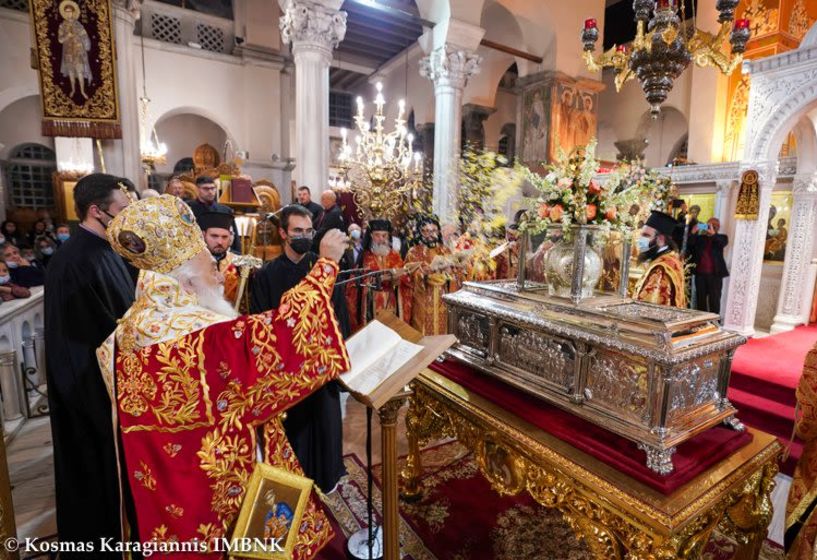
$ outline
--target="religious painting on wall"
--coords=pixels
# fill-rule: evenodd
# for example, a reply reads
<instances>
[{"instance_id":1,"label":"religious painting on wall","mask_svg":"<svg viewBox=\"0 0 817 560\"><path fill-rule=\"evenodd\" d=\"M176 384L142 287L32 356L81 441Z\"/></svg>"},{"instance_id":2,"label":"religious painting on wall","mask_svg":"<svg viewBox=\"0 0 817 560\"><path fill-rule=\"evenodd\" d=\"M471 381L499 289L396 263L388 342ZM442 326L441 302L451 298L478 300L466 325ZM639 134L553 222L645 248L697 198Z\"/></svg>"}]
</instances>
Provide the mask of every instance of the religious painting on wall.
<instances>
[{"instance_id":1,"label":"religious painting on wall","mask_svg":"<svg viewBox=\"0 0 817 560\"><path fill-rule=\"evenodd\" d=\"M788 234L788 229L790 226L790 213L793 200L791 191L774 191L771 196L771 202L767 227L766 238L764 249L764 262L781 263L784 261Z\"/></svg>"},{"instance_id":2,"label":"religious painting on wall","mask_svg":"<svg viewBox=\"0 0 817 560\"><path fill-rule=\"evenodd\" d=\"M286 560L291 559L298 535L301 522L313 484L311 479L262 463L257 463L250 479L232 538L233 542L251 543L252 552L241 548L241 556L272 560Z\"/></svg>"},{"instance_id":3,"label":"religious painting on wall","mask_svg":"<svg viewBox=\"0 0 817 560\"><path fill-rule=\"evenodd\" d=\"M707 222L710 218L717 217L715 214L715 207L716 197L715 193L696 193L694 194L682 194L681 197L687 204L687 208L690 209L694 206L698 206L700 209L698 216L698 221L703 223Z\"/></svg>"},{"instance_id":4,"label":"religious painting on wall","mask_svg":"<svg viewBox=\"0 0 817 560\"><path fill-rule=\"evenodd\" d=\"M76 211L73 193L74 189L79 178L76 174L70 174L55 172L53 176L53 182L55 199L57 203L58 216L56 217L58 222L79 222L79 218Z\"/></svg>"},{"instance_id":5,"label":"religious painting on wall","mask_svg":"<svg viewBox=\"0 0 817 560\"><path fill-rule=\"evenodd\" d=\"M522 120L522 143L521 158L523 163L531 168L535 168L547 159L548 127L549 114L548 87L543 85L525 91L523 95Z\"/></svg>"},{"instance_id":6,"label":"religious painting on wall","mask_svg":"<svg viewBox=\"0 0 817 560\"><path fill-rule=\"evenodd\" d=\"M30 8L34 29L43 113L43 134L49 136L85 137L110 139L121 137L115 73L115 52L112 32L110 0L30 0Z\"/></svg>"},{"instance_id":7,"label":"religious painting on wall","mask_svg":"<svg viewBox=\"0 0 817 560\"><path fill-rule=\"evenodd\" d=\"M556 161L559 148L568 154L578 146L586 146L596 135L597 126L596 107L596 93L591 91L583 90L573 84L565 83L558 83L553 101L552 116L552 135L549 150L549 161Z\"/></svg>"}]
</instances>

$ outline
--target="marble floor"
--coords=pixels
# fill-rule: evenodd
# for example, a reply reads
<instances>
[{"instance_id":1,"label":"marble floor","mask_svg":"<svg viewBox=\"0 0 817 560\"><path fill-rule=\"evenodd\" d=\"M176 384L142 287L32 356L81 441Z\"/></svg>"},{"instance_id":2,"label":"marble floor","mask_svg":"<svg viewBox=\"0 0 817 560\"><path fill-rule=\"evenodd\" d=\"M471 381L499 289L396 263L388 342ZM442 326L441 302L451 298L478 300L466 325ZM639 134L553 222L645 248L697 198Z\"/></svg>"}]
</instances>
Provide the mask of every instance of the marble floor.
<instances>
[{"instance_id":1,"label":"marble floor","mask_svg":"<svg viewBox=\"0 0 817 560\"><path fill-rule=\"evenodd\" d=\"M34 537L44 538L56 534L53 471L53 455L51 445L51 435L48 416L26 421L7 448L9 465L18 534L19 538ZM343 393L342 398L342 409L344 420L344 451L365 460L366 424L366 408ZM775 542L782 543L783 533L783 513L791 479L784 475L777 475L777 485L772 496L775 512L768 536ZM372 424L373 428L372 460L375 465L381 461L380 444L380 432L378 420L374 415ZM404 406L398 424L398 454L407 453L407 443L405 435Z\"/></svg>"}]
</instances>

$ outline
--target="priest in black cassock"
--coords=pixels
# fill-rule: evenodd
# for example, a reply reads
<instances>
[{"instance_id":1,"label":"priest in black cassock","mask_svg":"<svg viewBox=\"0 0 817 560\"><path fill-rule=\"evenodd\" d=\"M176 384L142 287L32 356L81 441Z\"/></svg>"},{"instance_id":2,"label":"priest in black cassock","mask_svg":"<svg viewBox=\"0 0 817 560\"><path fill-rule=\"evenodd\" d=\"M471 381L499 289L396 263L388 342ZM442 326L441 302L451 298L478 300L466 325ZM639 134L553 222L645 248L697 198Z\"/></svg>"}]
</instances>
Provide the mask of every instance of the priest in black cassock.
<instances>
[{"instance_id":1,"label":"priest in black cassock","mask_svg":"<svg viewBox=\"0 0 817 560\"><path fill-rule=\"evenodd\" d=\"M54 453L58 537L61 542L99 542L99 537L110 537L116 541L120 536L120 501L110 402L97 362L95 351L116 327L117 322L134 302L134 282L124 262L112 249L105 236L106 225L130 202L128 191L134 188L129 180L105 174L91 174L81 179L75 186L74 197L77 212L81 222L74 235L60 247L49 264L45 286L45 333L48 393ZM122 557L111 552L110 557Z\"/></svg>"},{"instance_id":2,"label":"priest in black cassock","mask_svg":"<svg viewBox=\"0 0 817 560\"><path fill-rule=\"evenodd\" d=\"M331 381L288 411L284 426L287 437L307 477L312 478L323 492L331 491L345 472L342 460L342 423L338 384ZM280 234L284 244L284 253L263 267L253 278L250 312L254 314L277 308L284 293L297 285L309 272L319 257L311 251L314 234L311 212L301 205L289 205L280 212ZM335 288L332 299L340 330L344 338L350 335L349 319L343 289Z\"/></svg>"}]
</instances>

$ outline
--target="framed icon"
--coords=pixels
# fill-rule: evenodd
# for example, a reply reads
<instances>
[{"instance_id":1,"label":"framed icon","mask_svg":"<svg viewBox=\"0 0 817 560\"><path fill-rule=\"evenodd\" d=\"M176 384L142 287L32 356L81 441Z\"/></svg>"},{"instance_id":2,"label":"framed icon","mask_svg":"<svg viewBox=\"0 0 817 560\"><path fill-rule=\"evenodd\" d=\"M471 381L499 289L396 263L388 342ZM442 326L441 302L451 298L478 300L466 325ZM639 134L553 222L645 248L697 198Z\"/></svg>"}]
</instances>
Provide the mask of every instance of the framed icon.
<instances>
[{"instance_id":1,"label":"framed icon","mask_svg":"<svg viewBox=\"0 0 817 560\"><path fill-rule=\"evenodd\" d=\"M301 522L313 485L311 479L262 463L257 463L250 479L232 538L233 550L240 550L240 556L268 560L291 560L298 535Z\"/></svg>"}]
</instances>

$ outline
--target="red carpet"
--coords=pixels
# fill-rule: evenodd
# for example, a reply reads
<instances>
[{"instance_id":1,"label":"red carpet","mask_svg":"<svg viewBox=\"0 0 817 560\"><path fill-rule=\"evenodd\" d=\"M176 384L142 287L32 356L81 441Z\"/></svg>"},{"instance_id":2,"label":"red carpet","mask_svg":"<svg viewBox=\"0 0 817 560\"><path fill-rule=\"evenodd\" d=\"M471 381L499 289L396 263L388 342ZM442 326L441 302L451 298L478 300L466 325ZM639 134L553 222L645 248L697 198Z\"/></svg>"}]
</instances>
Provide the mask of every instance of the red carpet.
<instances>
[{"instance_id":1,"label":"red carpet","mask_svg":"<svg viewBox=\"0 0 817 560\"><path fill-rule=\"evenodd\" d=\"M514 496L499 497L480 474L472 456L455 441L425 449L422 454L425 473L422 479L423 497L416 503L400 503L401 522L400 529L402 560L589 560L593 558L583 540L577 538L557 510L545 508L524 493ZM346 536L365 526L365 503L366 471L361 461L355 455L347 455L344 460L348 473L336 491L326 497L327 505L341 530L331 548L327 547L317 558L325 560L340 560L339 552ZM707 560L732 560L736 550L735 543L715 532L701 557ZM758 560L783 560L783 551L766 540ZM377 465L373 468L375 480L374 503L378 523L380 519L381 504L380 483L382 470Z\"/></svg>"},{"instance_id":2,"label":"red carpet","mask_svg":"<svg viewBox=\"0 0 817 560\"><path fill-rule=\"evenodd\" d=\"M738 417L748 425L778 436L784 445L788 445L792 433L796 401L795 392L801 373L806 354L817 342L817 325L799 327L791 331L760 338L751 339L737 350L733 361L730 386L728 396L739 411ZM792 448L791 456L782 469L784 473L791 474L802 449L802 444L797 439Z\"/></svg>"}]
</instances>

